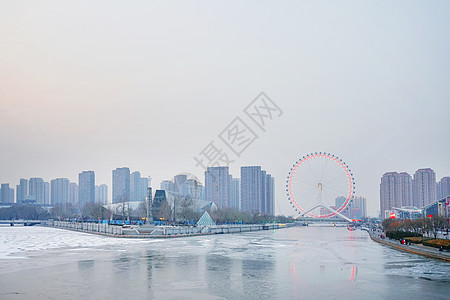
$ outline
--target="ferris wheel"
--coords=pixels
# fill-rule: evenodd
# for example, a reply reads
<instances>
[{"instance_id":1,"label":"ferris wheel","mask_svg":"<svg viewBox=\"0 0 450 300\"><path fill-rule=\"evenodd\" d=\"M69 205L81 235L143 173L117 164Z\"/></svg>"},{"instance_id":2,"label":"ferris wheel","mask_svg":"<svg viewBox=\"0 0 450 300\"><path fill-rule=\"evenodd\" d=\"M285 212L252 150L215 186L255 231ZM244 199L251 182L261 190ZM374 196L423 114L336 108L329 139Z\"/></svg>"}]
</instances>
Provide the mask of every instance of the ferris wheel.
<instances>
[{"instance_id":1,"label":"ferris wheel","mask_svg":"<svg viewBox=\"0 0 450 300\"><path fill-rule=\"evenodd\" d=\"M329 218L337 215L342 216L341 212L344 212L353 199L355 192L355 184L352 172L346 163L340 157L324 152L311 153L299 158L293 165L287 177L286 190L289 203L300 216L305 216L315 218Z\"/></svg>"}]
</instances>

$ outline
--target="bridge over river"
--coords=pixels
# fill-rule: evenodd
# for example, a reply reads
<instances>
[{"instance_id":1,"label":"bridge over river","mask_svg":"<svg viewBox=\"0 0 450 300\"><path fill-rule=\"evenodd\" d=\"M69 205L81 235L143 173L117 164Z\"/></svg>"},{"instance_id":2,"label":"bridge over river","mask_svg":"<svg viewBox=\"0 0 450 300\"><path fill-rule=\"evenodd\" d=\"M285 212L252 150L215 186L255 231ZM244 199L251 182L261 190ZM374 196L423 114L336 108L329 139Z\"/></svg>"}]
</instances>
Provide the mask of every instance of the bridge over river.
<instances>
[{"instance_id":1,"label":"bridge over river","mask_svg":"<svg viewBox=\"0 0 450 300\"><path fill-rule=\"evenodd\" d=\"M334 219L335 218L320 218L322 219L317 218L303 217L299 217L295 219L298 222L317 223L339 223L346 224L353 223L346 220L338 218Z\"/></svg>"},{"instance_id":2,"label":"bridge over river","mask_svg":"<svg viewBox=\"0 0 450 300\"><path fill-rule=\"evenodd\" d=\"M40 220L0 220L0 225L8 225L13 226L17 225L30 226L41 224L42 221Z\"/></svg>"}]
</instances>

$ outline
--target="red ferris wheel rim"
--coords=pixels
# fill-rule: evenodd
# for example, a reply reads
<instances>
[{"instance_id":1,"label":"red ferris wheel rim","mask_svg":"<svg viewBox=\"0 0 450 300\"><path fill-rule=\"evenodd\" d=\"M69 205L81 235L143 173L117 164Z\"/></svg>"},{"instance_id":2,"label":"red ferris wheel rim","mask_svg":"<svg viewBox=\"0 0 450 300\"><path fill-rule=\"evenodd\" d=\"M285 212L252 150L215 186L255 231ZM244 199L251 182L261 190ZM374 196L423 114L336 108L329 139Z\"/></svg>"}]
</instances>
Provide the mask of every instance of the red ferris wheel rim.
<instances>
[{"instance_id":1,"label":"red ferris wheel rim","mask_svg":"<svg viewBox=\"0 0 450 300\"><path fill-rule=\"evenodd\" d=\"M300 214L304 213L305 211L295 199L294 195L292 191L292 181L298 168L303 164L309 160L317 158L326 158L331 160L338 164L344 171L346 175L348 184L348 189L347 193L346 198L343 205L335 211L339 213L345 209L349 204L353 197L355 192L355 184L353 176L350 169L344 161L337 156L329 153L315 152L306 155L300 158L293 166L290 170L287 178L286 185L286 189L288 200L294 209ZM309 212L306 215L313 218L327 218L337 215L333 212L329 213L325 215L316 215Z\"/></svg>"}]
</instances>

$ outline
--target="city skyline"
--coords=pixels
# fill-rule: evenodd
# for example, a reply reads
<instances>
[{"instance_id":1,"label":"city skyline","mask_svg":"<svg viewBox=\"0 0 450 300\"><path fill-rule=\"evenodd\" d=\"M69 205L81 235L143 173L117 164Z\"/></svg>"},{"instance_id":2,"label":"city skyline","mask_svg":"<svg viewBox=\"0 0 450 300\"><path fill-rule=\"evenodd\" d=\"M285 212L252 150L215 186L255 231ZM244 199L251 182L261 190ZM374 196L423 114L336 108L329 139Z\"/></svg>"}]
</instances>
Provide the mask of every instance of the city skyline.
<instances>
[{"instance_id":1,"label":"city skyline","mask_svg":"<svg viewBox=\"0 0 450 300\"><path fill-rule=\"evenodd\" d=\"M415 171L412 177L408 172L387 172L381 177L380 190L380 216L382 219L389 218L394 209L403 208L412 208L421 209L441 199L450 195L450 177L443 177L438 181L434 170L430 168L423 168Z\"/></svg>"},{"instance_id":2,"label":"city skyline","mask_svg":"<svg viewBox=\"0 0 450 300\"><path fill-rule=\"evenodd\" d=\"M369 215L377 215L379 204L379 177L389 170L404 170L411 174L417 169L431 167L440 176L448 176L450 168L448 128L450 62L446 58L450 52L450 42L447 36L449 3L430 5L419 1L363 3L310 3L296 2L264 4L231 2L227 5L207 1L195 7L186 4L160 3L141 3L135 7L109 3L107 12L102 2L90 3L89 10L77 3L28 2L25 11L19 2L9 1L2 6L0 22L0 41L2 48L0 79L0 137L2 141L0 183L9 183L12 188L24 177L63 178L76 182L80 170L95 170L97 182L111 185L111 169L125 165L158 182L185 171L201 177L204 171L193 160L212 140L231 157L230 173L239 174L240 165L263 165L276 178L285 178L293 161L307 153L324 151L340 155L351 167L359 193L367 197ZM262 129L244 111L263 90L283 112ZM254 132L251 145L235 153L223 141L224 131L235 120L240 120ZM282 191L284 182L277 180L276 195L281 215L294 213ZM78 26L81 15L84 26Z\"/></svg>"},{"instance_id":3,"label":"city skyline","mask_svg":"<svg viewBox=\"0 0 450 300\"><path fill-rule=\"evenodd\" d=\"M26 200L36 200L37 203L54 205L54 204L61 203L60 199L53 203L54 199L59 199L61 194L57 196L53 196L53 183L62 180L67 181L68 189L68 203L79 205L78 192L78 183L72 182L67 178L55 178L51 179L47 182L42 177L29 178L31 179L20 178L19 183L14 190L12 183L2 183L2 186L9 188L10 192L8 197L14 198L14 203L18 203L19 195L23 194ZM414 200L413 186L414 181L408 172L387 172L380 177L382 181L378 200L379 206L379 214L383 218L383 200L382 192L383 180L386 176L395 176L395 179L391 177L392 183L395 187L391 187L396 194L393 200L398 201L388 207L405 206L415 206L419 208L423 206L417 206L418 200ZM173 181L181 180L178 188L184 188L182 194L189 195L187 181L193 181L201 186L195 188L195 193L199 193L200 200L206 200L206 188L198 178L188 180L186 174L178 174L173 177L173 180L162 180L159 185L155 185L154 190L155 192L158 186L160 190L166 190L166 192L175 192L175 185ZM105 204L110 204L114 203L108 192L110 185L95 183L95 171L82 171L78 177L83 174L93 172L94 191L93 202ZM425 172L432 172L435 180L434 197L435 201L442 196L440 192L446 192L450 191L450 176L444 176L439 179L431 168L417 169L414 175ZM128 172L129 176L129 197L130 201L144 201L140 200L132 199L131 180L133 173L137 181L139 178L140 185L148 186L148 178L140 178L141 174L138 170L131 173L129 167L120 167L113 170L113 175L116 170ZM229 182L228 201L231 207L235 207L230 203L235 203L233 199L233 186L236 194L236 183L241 189L241 178L232 177L232 174L227 173ZM144 187L137 187L136 191L140 189L140 195L144 195ZM280 205L275 200L272 210L276 213L275 206ZM241 199L241 194L239 191L239 206L242 210ZM114 174L112 177L111 191L114 184ZM6 193L0 188L0 196ZM428 204L434 201L429 200L422 202ZM250 167L241 167L241 177L243 169ZM378 217L378 215L374 215L366 214L372 217ZM266 174L269 178L274 179L270 174ZM30 180L33 185L33 191L31 192L31 185ZM367 201L367 197L363 195L364 201ZM222 167L218 169L228 169L228 167ZM0 203L4 202L1 196ZM260 210L265 213L265 208ZM205 171L205 183L207 173ZM259 171L265 173L264 169ZM59 189L65 189L60 186ZM297 215L293 212L293 216Z\"/></svg>"},{"instance_id":4,"label":"city skyline","mask_svg":"<svg viewBox=\"0 0 450 300\"><path fill-rule=\"evenodd\" d=\"M0 13L0 237L0 298L110 299L328 299L337 298L366 299L447 299L450 293L450 134L450 0L315 1L311 0L190 1L24 0L2 2Z\"/></svg>"}]
</instances>

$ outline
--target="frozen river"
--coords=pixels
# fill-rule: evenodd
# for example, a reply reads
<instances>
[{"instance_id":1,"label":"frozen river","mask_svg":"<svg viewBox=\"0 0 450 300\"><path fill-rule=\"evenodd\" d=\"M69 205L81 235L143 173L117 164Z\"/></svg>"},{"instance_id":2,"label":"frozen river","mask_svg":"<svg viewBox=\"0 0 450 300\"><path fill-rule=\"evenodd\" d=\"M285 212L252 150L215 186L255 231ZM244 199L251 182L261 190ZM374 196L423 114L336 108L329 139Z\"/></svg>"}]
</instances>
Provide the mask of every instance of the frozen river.
<instances>
[{"instance_id":1,"label":"frozen river","mask_svg":"<svg viewBox=\"0 0 450 300\"><path fill-rule=\"evenodd\" d=\"M40 227L0 227L0 299L119 299L359 299L450 299L450 263L398 251L371 241L365 231L349 231L345 228L323 227L297 227L272 231L263 231L240 234L207 236L154 240L119 239L57 229Z\"/></svg>"}]
</instances>

